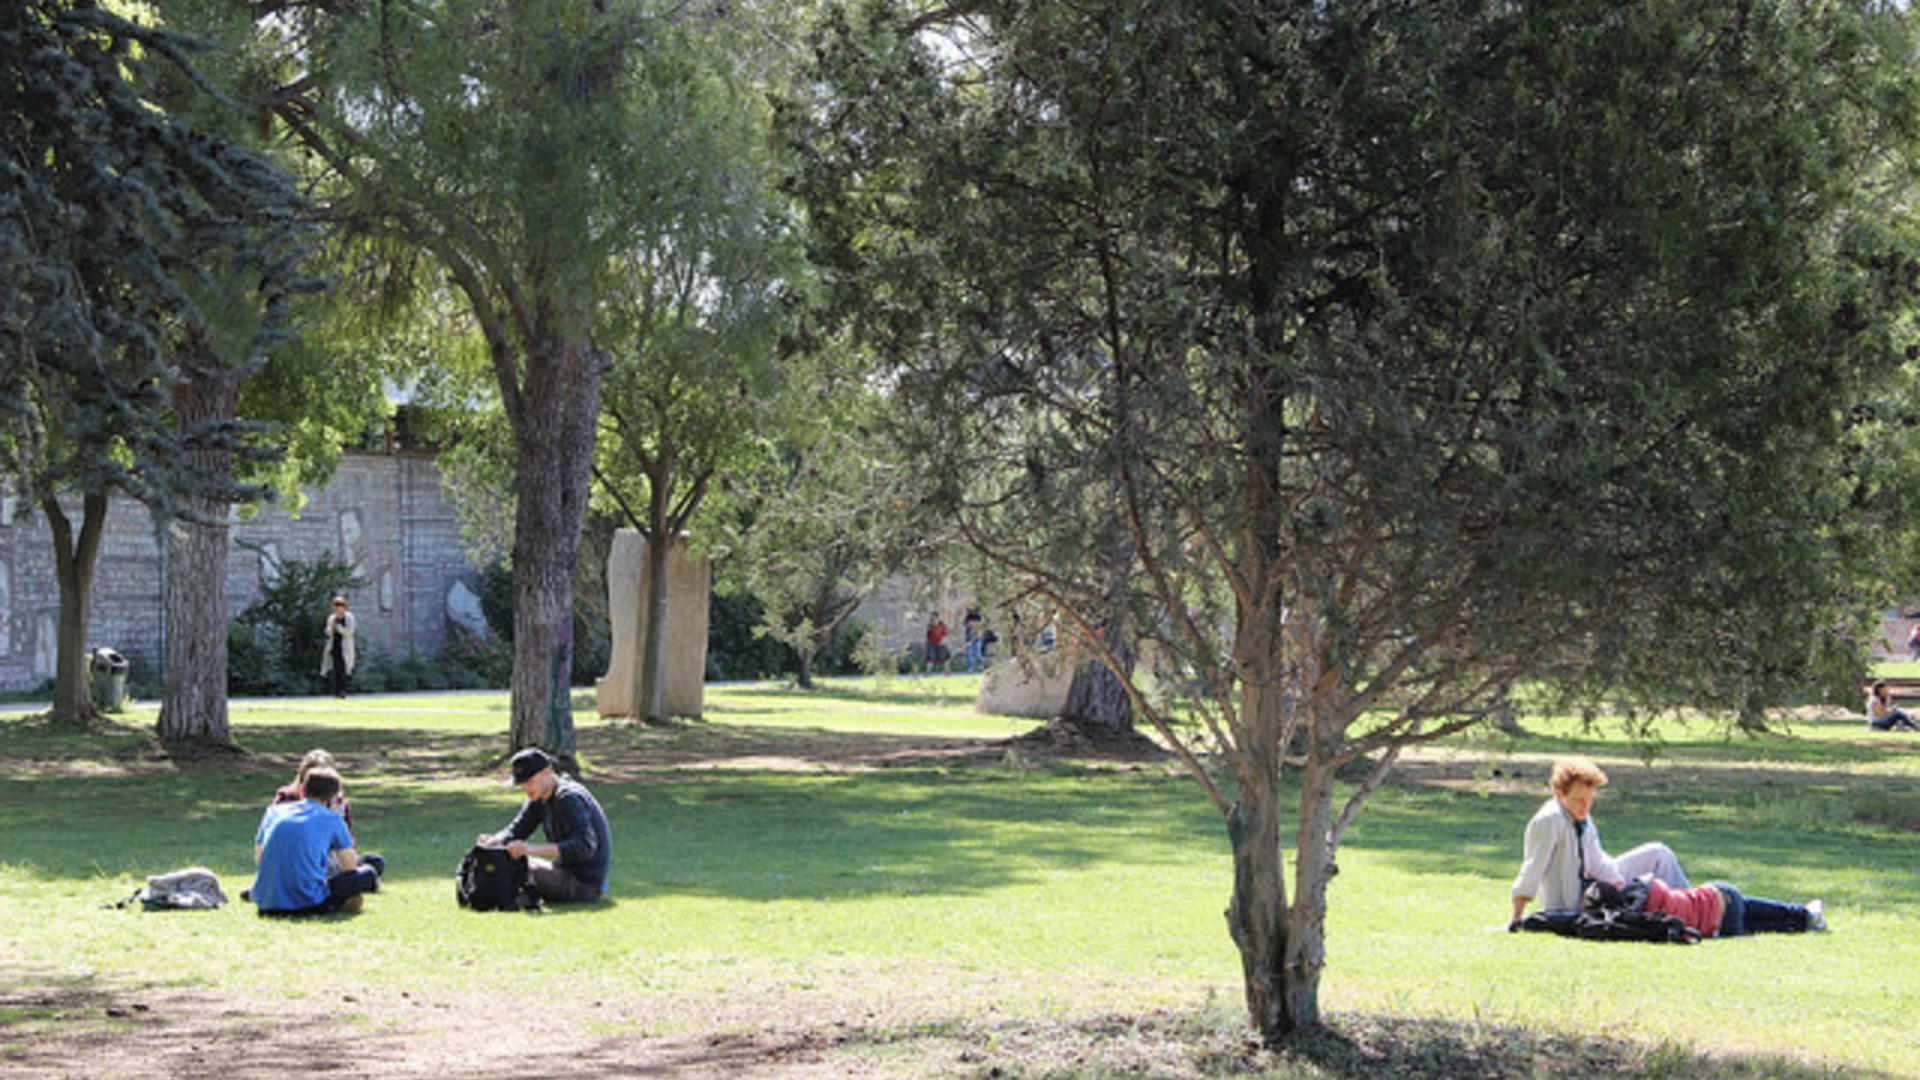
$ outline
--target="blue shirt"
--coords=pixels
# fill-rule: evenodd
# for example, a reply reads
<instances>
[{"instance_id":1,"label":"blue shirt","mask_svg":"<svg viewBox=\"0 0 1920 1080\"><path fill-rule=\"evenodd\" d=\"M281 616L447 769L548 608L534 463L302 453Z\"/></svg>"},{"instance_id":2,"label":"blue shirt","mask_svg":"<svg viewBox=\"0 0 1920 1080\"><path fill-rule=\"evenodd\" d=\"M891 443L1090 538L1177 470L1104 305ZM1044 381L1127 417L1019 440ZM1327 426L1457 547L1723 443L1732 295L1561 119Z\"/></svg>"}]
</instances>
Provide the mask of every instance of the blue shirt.
<instances>
[{"instance_id":1,"label":"blue shirt","mask_svg":"<svg viewBox=\"0 0 1920 1080\"><path fill-rule=\"evenodd\" d=\"M294 911L314 907L328 901L328 855L336 850L352 847L354 842L340 815L313 801L306 800L269 806L262 819L254 841L261 849L252 891L253 902L262 911Z\"/></svg>"}]
</instances>

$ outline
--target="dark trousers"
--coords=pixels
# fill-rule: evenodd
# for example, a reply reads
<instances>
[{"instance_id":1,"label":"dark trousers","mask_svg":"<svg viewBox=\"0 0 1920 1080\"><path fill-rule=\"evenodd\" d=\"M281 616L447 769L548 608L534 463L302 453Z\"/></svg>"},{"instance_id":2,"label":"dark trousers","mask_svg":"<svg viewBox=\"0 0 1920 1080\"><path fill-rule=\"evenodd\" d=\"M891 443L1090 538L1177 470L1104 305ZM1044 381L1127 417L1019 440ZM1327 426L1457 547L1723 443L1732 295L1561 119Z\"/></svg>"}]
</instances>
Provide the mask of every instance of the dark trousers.
<instances>
[{"instance_id":1,"label":"dark trousers","mask_svg":"<svg viewBox=\"0 0 1920 1080\"><path fill-rule=\"evenodd\" d=\"M529 877L534 889L543 901L554 903L591 902L600 900L604 894L604 886L588 882L568 871L543 859L529 859Z\"/></svg>"},{"instance_id":2,"label":"dark trousers","mask_svg":"<svg viewBox=\"0 0 1920 1080\"><path fill-rule=\"evenodd\" d=\"M260 909L259 914L263 916L300 917L330 914L339 911L346 902L353 897L377 891L381 871L369 863L363 863L353 870L340 872L328 879L329 898L320 904L300 909ZM378 860L380 856L369 856L369 860ZM380 860L380 866L384 866L384 860Z\"/></svg>"},{"instance_id":3,"label":"dark trousers","mask_svg":"<svg viewBox=\"0 0 1920 1080\"><path fill-rule=\"evenodd\" d=\"M1808 911L1803 905L1745 896L1736 888L1723 882L1714 882L1714 887L1721 892L1725 905L1718 936L1725 937L1774 932L1796 933L1806 931L1808 926Z\"/></svg>"},{"instance_id":4,"label":"dark trousers","mask_svg":"<svg viewBox=\"0 0 1920 1080\"><path fill-rule=\"evenodd\" d=\"M345 664L341 637L335 635L330 644L330 659L328 679L329 683L329 692L338 697L345 696L349 677Z\"/></svg>"}]
</instances>

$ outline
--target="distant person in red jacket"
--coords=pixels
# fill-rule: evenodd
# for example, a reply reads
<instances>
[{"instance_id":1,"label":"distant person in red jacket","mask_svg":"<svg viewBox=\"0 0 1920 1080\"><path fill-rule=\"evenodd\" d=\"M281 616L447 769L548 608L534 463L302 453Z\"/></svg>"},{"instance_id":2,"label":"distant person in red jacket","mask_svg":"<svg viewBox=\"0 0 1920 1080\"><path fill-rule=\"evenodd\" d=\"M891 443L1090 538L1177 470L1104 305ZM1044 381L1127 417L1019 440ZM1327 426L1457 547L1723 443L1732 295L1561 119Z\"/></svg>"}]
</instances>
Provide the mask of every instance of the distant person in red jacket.
<instances>
[{"instance_id":1,"label":"distant person in red jacket","mask_svg":"<svg viewBox=\"0 0 1920 1080\"><path fill-rule=\"evenodd\" d=\"M929 674L936 664L941 665L947 673L951 673L951 650L944 642L950 630L944 621L936 614L930 618L925 631L925 641L924 670Z\"/></svg>"}]
</instances>

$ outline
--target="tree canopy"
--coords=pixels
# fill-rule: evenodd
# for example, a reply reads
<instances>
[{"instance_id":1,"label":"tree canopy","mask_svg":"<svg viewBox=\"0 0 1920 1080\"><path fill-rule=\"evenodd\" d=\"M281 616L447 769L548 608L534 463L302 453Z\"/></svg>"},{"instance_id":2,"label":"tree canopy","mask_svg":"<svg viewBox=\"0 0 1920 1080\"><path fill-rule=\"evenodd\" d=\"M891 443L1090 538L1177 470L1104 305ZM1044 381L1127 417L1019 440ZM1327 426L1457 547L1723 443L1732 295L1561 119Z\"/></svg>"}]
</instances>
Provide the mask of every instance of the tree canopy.
<instances>
[{"instance_id":1,"label":"tree canopy","mask_svg":"<svg viewBox=\"0 0 1920 1080\"><path fill-rule=\"evenodd\" d=\"M1404 748L1497 715L1522 683L1753 713L1826 666L1858 661L1863 533L1848 504L1858 481L1854 406L1872 400L1907 359L1917 267L1904 216L1915 115L1907 18L1878 4L1357 3L1040 4L1012 0L925 11L887 2L832 8L817 37L819 92L787 110L820 263L847 317L892 361L885 376L911 406L901 437L930 480L922 492L1007 574L1055 601L1097 650L1118 603L1150 658L1135 668L1108 652L1140 711L1182 756L1224 816L1237 870L1228 927L1241 952L1250 1017L1270 1039L1317 1022L1327 884L1342 833ZM1298 779L1290 890L1282 854L1281 776ZM952 445L995 447L993 458L947 454ZM1337 771L1365 777L1335 800Z\"/></svg>"},{"instance_id":2,"label":"tree canopy","mask_svg":"<svg viewBox=\"0 0 1920 1080\"><path fill-rule=\"evenodd\" d=\"M86 625L93 567L110 492L122 491L146 502L162 515L193 515L204 497L239 493L230 471L207 459L254 451L228 417L188 415L175 408L195 358L221 353L236 370L254 364L283 331L290 297L305 284L297 266L304 253L297 192L272 163L189 119L177 105L206 89L191 65L192 40L135 24L87 0L29 0L0 14L0 277L9 283L0 298L0 414L0 465L53 529L61 590L55 716L74 721L92 714L86 687ZM61 498L80 496L82 513L77 531Z\"/></svg>"},{"instance_id":3,"label":"tree canopy","mask_svg":"<svg viewBox=\"0 0 1920 1080\"><path fill-rule=\"evenodd\" d=\"M485 354L513 441L515 667L512 743L544 746L570 759L573 751L569 693L572 587L604 379L613 362L600 320L625 279L619 270L670 229L689 195L730 180L709 170L708 140L729 127L727 70L701 59L726 30L716 11L634 0L447 0L412 6L289 5L257 29L275 56L256 97L331 174L330 196L339 215L364 231L412 246L457 295Z\"/></svg>"}]
</instances>

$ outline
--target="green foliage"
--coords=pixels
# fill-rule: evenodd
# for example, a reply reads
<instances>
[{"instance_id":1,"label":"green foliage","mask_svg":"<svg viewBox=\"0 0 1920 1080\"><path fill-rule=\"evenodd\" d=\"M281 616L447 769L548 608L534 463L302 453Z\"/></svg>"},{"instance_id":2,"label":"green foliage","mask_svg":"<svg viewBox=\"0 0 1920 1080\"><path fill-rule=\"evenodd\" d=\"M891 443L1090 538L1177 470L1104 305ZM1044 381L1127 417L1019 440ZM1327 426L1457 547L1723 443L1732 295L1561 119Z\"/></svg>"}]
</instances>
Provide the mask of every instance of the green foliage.
<instances>
[{"instance_id":1,"label":"green foliage","mask_svg":"<svg viewBox=\"0 0 1920 1080\"><path fill-rule=\"evenodd\" d=\"M292 664L284 634L276 627L249 623L236 619L228 622L228 688L232 694L273 696L312 693L318 686L309 664Z\"/></svg>"},{"instance_id":2,"label":"green foliage","mask_svg":"<svg viewBox=\"0 0 1920 1080\"><path fill-rule=\"evenodd\" d=\"M310 692L319 686L318 671L330 601L335 596L345 596L351 601L352 590L367 584L353 565L336 557L332 552L324 552L311 563L285 558L274 564L274 573L261 584L261 596L237 617L238 627L229 633L230 651L237 644L242 651L230 653L230 679L264 693ZM372 663L371 656L361 655L360 664Z\"/></svg>"},{"instance_id":3,"label":"green foliage","mask_svg":"<svg viewBox=\"0 0 1920 1080\"><path fill-rule=\"evenodd\" d=\"M729 593L716 590L710 594L707 678L717 680L763 679L789 671L790 652L783 644L758 632L764 617L764 604L752 594Z\"/></svg>"},{"instance_id":4,"label":"green foliage","mask_svg":"<svg viewBox=\"0 0 1920 1080\"><path fill-rule=\"evenodd\" d=\"M0 23L0 175L10 196L0 203L0 274L10 285L0 297L0 406L0 460L21 493L35 499L64 492L122 490L167 511L185 495L239 492L230 476L198 468L189 450L247 448L232 423L174 424L168 390L182 377L171 354L180 347L205 348L244 369L283 336L291 297L308 284L299 272L303 233L293 214L302 204L289 179L270 162L214 132L197 128L183 110L203 88L189 61L191 41L135 24L88 0L32 0L7 6Z\"/></svg>"},{"instance_id":5,"label":"green foliage","mask_svg":"<svg viewBox=\"0 0 1920 1080\"><path fill-rule=\"evenodd\" d=\"M441 651L437 659L438 664L448 672L448 686L461 689L486 687L490 688L511 686L513 654L510 642L501 636L476 634L457 628Z\"/></svg>"},{"instance_id":6,"label":"green foliage","mask_svg":"<svg viewBox=\"0 0 1920 1080\"><path fill-rule=\"evenodd\" d=\"M1920 288L1909 186L1920 120L1908 15L1873 0L1817 5L1544 5L1038 3L1007 0L917 17L888 2L829 7L816 40L819 82L784 114L835 308L886 361L918 500L996 562L1013 590L1045 596L1120 674L1130 643L1093 632L1138 627L1154 666L1135 685L1163 737L1182 739L1148 686L1205 688L1190 700L1229 780L1187 758L1236 838L1234 925L1255 1023L1269 1040L1315 1021L1322 905L1340 838L1371 790L1342 803L1315 779L1498 715L1521 679L1544 678L1577 701L1615 692L1657 709L1689 705L1750 717L1823 674L1858 672L1884 558L1859 558L1892 539L1853 514L1855 413L1904 375ZM1280 761L1306 776L1290 889L1282 889Z\"/></svg>"},{"instance_id":7,"label":"green foliage","mask_svg":"<svg viewBox=\"0 0 1920 1080\"><path fill-rule=\"evenodd\" d=\"M513 578L511 569L501 562L491 562L480 570L476 591L483 615L492 634L505 642L511 643L513 639Z\"/></svg>"}]
</instances>

